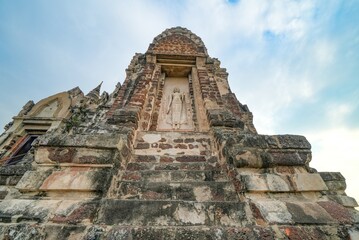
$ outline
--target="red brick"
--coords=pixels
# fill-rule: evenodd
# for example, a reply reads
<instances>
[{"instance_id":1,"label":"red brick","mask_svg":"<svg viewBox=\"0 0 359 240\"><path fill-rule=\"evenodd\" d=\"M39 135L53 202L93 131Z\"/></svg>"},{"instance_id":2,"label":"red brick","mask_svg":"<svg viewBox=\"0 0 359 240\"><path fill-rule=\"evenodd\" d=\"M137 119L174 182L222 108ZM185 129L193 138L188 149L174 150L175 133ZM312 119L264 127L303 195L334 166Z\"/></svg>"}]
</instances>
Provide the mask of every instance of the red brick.
<instances>
[{"instance_id":1,"label":"red brick","mask_svg":"<svg viewBox=\"0 0 359 240\"><path fill-rule=\"evenodd\" d=\"M170 144L168 144L160 143L159 146L159 148L164 149L169 149L174 147Z\"/></svg>"}]
</instances>

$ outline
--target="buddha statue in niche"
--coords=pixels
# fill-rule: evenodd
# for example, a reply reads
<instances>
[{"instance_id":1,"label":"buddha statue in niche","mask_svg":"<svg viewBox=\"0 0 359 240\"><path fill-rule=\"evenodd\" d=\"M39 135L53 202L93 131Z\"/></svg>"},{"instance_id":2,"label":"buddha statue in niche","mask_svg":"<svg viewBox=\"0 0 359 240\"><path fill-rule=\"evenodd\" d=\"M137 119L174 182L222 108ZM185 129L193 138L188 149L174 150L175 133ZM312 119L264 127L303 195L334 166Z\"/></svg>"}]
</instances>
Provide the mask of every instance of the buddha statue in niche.
<instances>
[{"instance_id":1,"label":"buddha statue in niche","mask_svg":"<svg viewBox=\"0 0 359 240\"><path fill-rule=\"evenodd\" d=\"M173 90L173 93L169 96L167 110L166 112L167 116L167 123L171 124L173 130L174 129L180 129L181 125L181 124L185 124L187 121L186 107L185 94L180 92L179 88L175 87Z\"/></svg>"}]
</instances>

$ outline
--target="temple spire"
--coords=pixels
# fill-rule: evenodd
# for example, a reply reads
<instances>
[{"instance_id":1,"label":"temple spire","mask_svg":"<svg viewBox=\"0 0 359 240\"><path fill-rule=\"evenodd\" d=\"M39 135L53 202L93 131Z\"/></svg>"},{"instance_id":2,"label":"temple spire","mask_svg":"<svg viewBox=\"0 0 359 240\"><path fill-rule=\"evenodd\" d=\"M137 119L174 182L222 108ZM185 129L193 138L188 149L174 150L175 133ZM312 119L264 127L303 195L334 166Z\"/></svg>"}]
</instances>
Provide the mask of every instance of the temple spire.
<instances>
[{"instance_id":1,"label":"temple spire","mask_svg":"<svg viewBox=\"0 0 359 240\"><path fill-rule=\"evenodd\" d=\"M94 99L99 99L100 97L100 92L103 81L98 85L98 86L89 92L86 96Z\"/></svg>"}]
</instances>

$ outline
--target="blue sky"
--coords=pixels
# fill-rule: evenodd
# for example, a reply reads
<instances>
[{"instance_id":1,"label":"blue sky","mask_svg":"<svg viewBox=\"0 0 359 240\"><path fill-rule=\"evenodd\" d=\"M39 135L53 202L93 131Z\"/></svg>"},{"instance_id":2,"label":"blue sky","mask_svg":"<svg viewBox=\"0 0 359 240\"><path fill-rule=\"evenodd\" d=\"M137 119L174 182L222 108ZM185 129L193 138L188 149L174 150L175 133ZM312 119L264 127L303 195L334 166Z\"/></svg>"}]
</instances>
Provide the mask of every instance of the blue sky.
<instances>
[{"instance_id":1,"label":"blue sky","mask_svg":"<svg viewBox=\"0 0 359 240\"><path fill-rule=\"evenodd\" d=\"M288 133L305 135L313 145L313 159L311 165L321 171L341 171L347 179L348 185L347 193L359 199L359 189L355 186L359 181L359 152L359 65L359 2L355 0L272 0L244 0L238 1L212 0L184 1L164 0L150 1L146 0L120 1L111 0L101 1L86 0L40 1L14 1L0 0L0 125L4 127L29 99L37 101L50 95L79 86L86 93L103 81L103 89L112 93L117 82L123 82L126 68L135 52L145 52L152 39L167 28L175 26L186 27L202 38L211 56L219 59L228 71L231 88L241 102L248 105L254 116L255 125L261 134L283 134Z\"/></svg>"}]
</instances>

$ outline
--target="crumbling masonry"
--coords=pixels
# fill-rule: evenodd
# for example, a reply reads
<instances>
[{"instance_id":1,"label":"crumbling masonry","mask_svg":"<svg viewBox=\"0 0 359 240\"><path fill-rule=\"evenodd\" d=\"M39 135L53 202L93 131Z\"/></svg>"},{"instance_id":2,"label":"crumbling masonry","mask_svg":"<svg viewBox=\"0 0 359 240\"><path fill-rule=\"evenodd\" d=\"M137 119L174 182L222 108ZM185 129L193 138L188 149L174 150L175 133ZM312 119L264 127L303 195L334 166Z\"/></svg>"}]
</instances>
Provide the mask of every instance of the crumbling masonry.
<instances>
[{"instance_id":1,"label":"crumbling masonry","mask_svg":"<svg viewBox=\"0 0 359 240\"><path fill-rule=\"evenodd\" d=\"M85 96L79 88L51 96L35 104L31 101L26 104L0 137L0 239L231 239L359 239L359 213L353 208L357 206L356 200L345 195L345 179L339 172L318 172L309 166L311 159L311 146L305 137L293 135L259 135L253 124L253 117L247 106L240 103L230 89L227 80L228 74L217 59L209 57L205 46L200 38L185 28L177 27L166 30L155 38L145 54L136 54L126 70L126 78L122 85L118 84L112 94L100 93L100 85Z\"/></svg>"}]
</instances>

